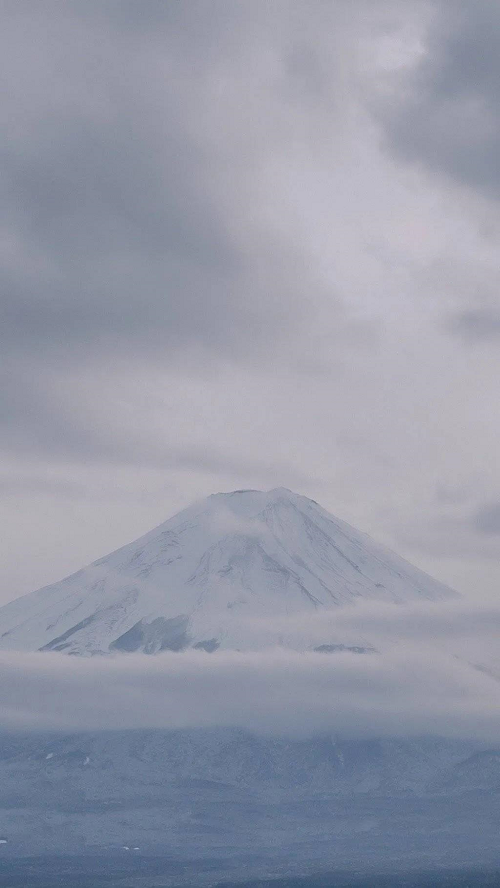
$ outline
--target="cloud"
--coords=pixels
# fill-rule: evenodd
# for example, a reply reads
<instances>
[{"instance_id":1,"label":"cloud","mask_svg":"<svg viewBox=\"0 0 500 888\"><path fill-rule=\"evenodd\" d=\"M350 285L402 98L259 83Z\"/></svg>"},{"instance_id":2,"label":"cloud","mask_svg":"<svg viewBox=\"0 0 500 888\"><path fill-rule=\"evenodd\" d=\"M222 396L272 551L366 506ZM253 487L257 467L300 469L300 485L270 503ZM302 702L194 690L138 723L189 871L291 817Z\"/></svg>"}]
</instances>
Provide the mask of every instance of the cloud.
<instances>
[{"instance_id":1,"label":"cloud","mask_svg":"<svg viewBox=\"0 0 500 888\"><path fill-rule=\"evenodd\" d=\"M433 4L434 15L428 28L420 61L404 79L402 88L395 93L395 100L387 104L383 117L391 147L406 159L423 164L434 172L443 173L462 185L471 187L490 199L497 200L500 196L500 179L497 160L500 147L500 116L497 99L497 86L500 69L498 46L498 30L500 23L500 10L496 4L481 0L472 5L464 0L451 3L439 0Z\"/></svg>"},{"instance_id":2,"label":"cloud","mask_svg":"<svg viewBox=\"0 0 500 888\"><path fill-rule=\"evenodd\" d=\"M1 340L3 353L45 363L53 354L68 362L126 353L131 361L157 355L167 362L185 348L241 359L273 349L283 334L308 320L304 298L323 287L306 249L268 216L262 171L281 159L290 138L298 149L307 148L314 115L329 109L333 118L317 145L327 144L336 114L330 68L323 71L325 47L313 44L321 24L338 24L348 33L345 21L319 4L307 12L299 5L295 16L280 18L287 8L278 3L274 14L263 2L250 6L217 0L209 11L201 1L137 15L132 3L111 3L105 8L81 1L61 7L49 2L38 8L6 4L3 25L2 68L9 89L4 106L4 124L8 133L3 154L3 197L0 224L4 233ZM322 78L330 89L320 97L317 86ZM332 285L327 288L332 309L336 303ZM305 38L302 25L310 25L311 34Z\"/></svg>"},{"instance_id":3,"label":"cloud","mask_svg":"<svg viewBox=\"0 0 500 888\"><path fill-rule=\"evenodd\" d=\"M269 527L262 522L252 518L247 518L232 511L221 502L210 517L209 530L219 538L229 535L241 535L251 539L264 539L272 537L272 532Z\"/></svg>"},{"instance_id":4,"label":"cloud","mask_svg":"<svg viewBox=\"0 0 500 888\"><path fill-rule=\"evenodd\" d=\"M93 366L108 368L121 360L140 371L153 363L161 374L177 376L179 361L197 374L222 361L275 363L308 325L308 300L323 293L339 325L338 344L355 326L334 292L318 275L305 247L269 214L264 173L287 151L287 138L307 149L312 110L299 85L321 75L313 40L322 17L320 3L309 40L304 44L302 22L309 18L301 7L286 24L287 37L281 36L282 20L261 2L253 7L219 1L209 9L201 2L137 14L133 4L71 2L63 9L50 1L37 8L7 3L3 11L1 67L9 87L3 106L6 139L2 158L3 196L0 223L2 256L0 346L5 369L6 411L0 411L4 450L34 445L57 456L60 448L95 459L103 449L120 451L120 434L108 434L106 443L94 421L81 421L78 387L90 387ZM290 44L282 58L280 43ZM69 400L63 394L74 383Z\"/></svg>"},{"instance_id":5,"label":"cloud","mask_svg":"<svg viewBox=\"0 0 500 888\"><path fill-rule=\"evenodd\" d=\"M307 736L327 729L354 736L408 736L426 734L496 739L500 738L500 718L498 714L498 683L489 675L439 655L424 659L415 648L382 657L347 653L327 654L296 654L279 650L257 654L218 653L213 655L198 652L149 658L132 656L103 661L69 659L63 662L52 654L0 655L1 690L0 695L1 727L8 729L98 730L115 728L158 727L240 726L251 730Z\"/></svg>"},{"instance_id":6,"label":"cloud","mask_svg":"<svg viewBox=\"0 0 500 888\"><path fill-rule=\"evenodd\" d=\"M499 742L500 718L498 703L500 672L497 651L500 611L453 604L432 608L428 605L408 611L391 605L381 609L372 605L342 610L334 628L339 635L355 627L378 644L378 653L304 653L284 648L270 648L255 652L218 651L215 655L197 651L149 656L132 654L108 657L77 658L54 654L0 653L0 727L4 729L90 730L143 727L237 726L258 732L310 736L325 729L352 736L409 736L433 734Z\"/></svg>"},{"instance_id":7,"label":"cloud","mask_svg":"<svg viewBox=\"0 0 500 888\"><path fill-rule=\"evenodd\" d=\"M94 4L72 3L53 17L45 10L7 7L3 31L3 69L10 88L4 112L10 135L3 153L3 224L8 233L3 280L2 349L36 354L51 349L70 357L75 350L91 357L96 350L175 350L191 342L213 349L232 350L237 339L239 351L267 329L259 325L254 311L263 294L245 292L253 272L248 262L253 247L239 242L234 202L234 157L225 166L211 148L214 122L206 112L198 118L201 103L212 104L214 84L209 75L210 42L193 32L188 40L190 13L148 17L138 26L143 40L130 40L131 6L102 15ZM272 253L267 254L269 281L276 272ZM174 83L171 89L160 88L165 81ZM19 71L19 55L25 60Z\"/></svg>"},{"instance_id":8,"label":"cloud","mask_svg":"<svg viewBox=\"0 0 500 888\"><path fill-rule=\"evenodd\" d=\"M241 626L242 637L251 639L254 632L259 644L267 637L269 647L276 635L281 635L284 646L299 650L331 642L352 645L365 645L383 654L389 650L424 645L431 658L433 650L453 656L460 651L462 656L472 660L486 656L492 658L496 656L496 638L500 629L500 613L496 603L472 602L459 596L444 602L423 602L402 606L376 601L361 601L354 605L297 617L281 618L275 623L269 620L245 620ZM232 617L235 628L238 623Z\"/></svg>"},{"instance_id":9,"label":"cloud","mask_svg":"<svg viewBox=\"0 0 500 888\"><path fill-rule=\"evenodd\" d=\"M477 532L484 535L496 535L500 534L500 502L483 505L473 516L472 523Z\"/></svg>"},{"instance_id":10,"label":"cloud","mask_svg":"<svg viewBox=\"0 0 500 888\"><path fill-rule=\"evenodd\" d=\"M454 313L447 318L446 328L455 335L470 343L496 341L500 340L500 310L496 308L491 309L487 308L473 308Z\"/></svg>"}]
</instances>

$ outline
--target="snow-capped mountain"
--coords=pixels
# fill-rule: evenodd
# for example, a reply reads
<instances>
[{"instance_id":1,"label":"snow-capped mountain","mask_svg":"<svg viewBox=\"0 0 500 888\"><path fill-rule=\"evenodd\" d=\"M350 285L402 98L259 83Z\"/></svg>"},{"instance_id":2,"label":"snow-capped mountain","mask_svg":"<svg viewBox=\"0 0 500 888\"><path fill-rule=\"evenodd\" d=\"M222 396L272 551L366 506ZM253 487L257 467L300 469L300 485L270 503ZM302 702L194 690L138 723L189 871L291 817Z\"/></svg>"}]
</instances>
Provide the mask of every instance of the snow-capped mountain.
<instances>
[{"instance_id":1,"label":"snow-capped mountain","mask_svg":"<svg viewBox=\"0 0 500 888\"><path fill-rule=\"evenodd\" d=\"M437 600L453 595L452 591L347 524L330 515L314 501L281 488L265 492L249 490L213 495L181 512L146 535L63 580L18 599L0 609L0 649L61 651L81 655L115 652L179 650L193 648L214 651L220 648L258 649L271 644L290 644L322 650L336 649L345 643L325 631L325 638L290 640L282 634L287 620L320 611L329 612L363 597L406 604L417 599ZM353 639L352 648L361 652L360 639Z\"/></svg>"}]
</instances>

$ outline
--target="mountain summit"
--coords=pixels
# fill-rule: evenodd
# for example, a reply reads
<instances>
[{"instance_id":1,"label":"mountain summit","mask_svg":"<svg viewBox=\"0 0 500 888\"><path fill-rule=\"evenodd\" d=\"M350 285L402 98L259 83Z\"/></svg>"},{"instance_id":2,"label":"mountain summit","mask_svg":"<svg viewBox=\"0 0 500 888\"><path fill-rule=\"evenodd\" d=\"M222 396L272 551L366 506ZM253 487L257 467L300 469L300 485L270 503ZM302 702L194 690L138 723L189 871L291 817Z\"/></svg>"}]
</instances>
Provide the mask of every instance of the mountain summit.
<instances>
[{"instance_id":1,"label":"mountain summit","mask_svg":"<svg viewBox=\"0 0 500 888\"><path fill-rule=\"evenodd\" d=\"M57 583L38 590L0 608L0 649L60 651L80 655L141 651L147 653L194 648L212 652L219 648L258 649L271 644L285 643L281 623L320 611L330 611L361 598L406 603L418 599L438 600L453 594L450 590L355 529L326 512L316 502L281 487L270 491L242 490L212 496L184 510L144 536ZM331 639L327 636L319 649L328 650ZM313 646L305 640L300 645L305 648Z\"/></svg>"}]
</instances>

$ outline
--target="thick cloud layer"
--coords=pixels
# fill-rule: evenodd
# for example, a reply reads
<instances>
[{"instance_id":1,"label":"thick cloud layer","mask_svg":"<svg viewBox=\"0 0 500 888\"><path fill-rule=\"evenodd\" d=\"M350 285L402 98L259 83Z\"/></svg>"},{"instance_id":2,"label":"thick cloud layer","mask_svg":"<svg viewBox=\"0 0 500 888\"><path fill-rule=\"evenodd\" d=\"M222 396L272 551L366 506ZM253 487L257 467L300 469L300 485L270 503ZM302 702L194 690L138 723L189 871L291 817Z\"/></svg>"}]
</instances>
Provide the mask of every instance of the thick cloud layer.
<instances>
[{"instance_id":1,"label":"thick cloud layer","mask_svg":"<svg viewBox=\"0 0 500 888\"><path fill-rule=\"evenodd\" d=\"M442 0L433 5L433 16L422 60L409 79L409 92L402 103L389 114L390 131L394 146L409 157L427 164L434 169L444 172L458 181L484 192L487 197L497 200L500 196L500 180L497 160L500 147L500 114L497 98L497 89L500 70L498 43L500 12L498 5L487 0L478 0L474 4L461 0L451 3Z\"/></svg>"},{"instance_id":2,"label":"thick cloud layer","mask_svg":"<svg viewBox=\"0 0 500 888\"><path fill-rule=\"evenodd\" d=\"M392 606L343 609L331 626L336 638L373 644L377 651L361 654L348 651L300 653L289 648L272 648L254 653L223 651L212 654L196 651L155 656L129 655L84 659L54 654L0 654L0 729L98 730L103 728L237 726L260 732L308 736L326 730L352 736L409 736L432 734L500 742L500 660L496 649L500 619L499 611L462 609L456 604L408 609ZM284 628L291 643L304 631L304 620ZM324 639L324 620L317 620L317 632ZM306 628L314 636L314 618Z\"/></svg>"},{"instance_id":3,"label":"thick cloud layer","mask_svg":"<svg viewBox=\"0 0 500 888\"><path fill-rule=\"evenodd\" d=\"M500 538L480 516L500 499L497 399L499 353L498 212L497 7L489 2L301 0L192 0L185 2L5 0L0 13L3 145L1 162L0 439L1 602L57 579L147 530L199 496L231 488L287 486L307 494L470 596L497 593Z\"/></svg>"}]
</instances>

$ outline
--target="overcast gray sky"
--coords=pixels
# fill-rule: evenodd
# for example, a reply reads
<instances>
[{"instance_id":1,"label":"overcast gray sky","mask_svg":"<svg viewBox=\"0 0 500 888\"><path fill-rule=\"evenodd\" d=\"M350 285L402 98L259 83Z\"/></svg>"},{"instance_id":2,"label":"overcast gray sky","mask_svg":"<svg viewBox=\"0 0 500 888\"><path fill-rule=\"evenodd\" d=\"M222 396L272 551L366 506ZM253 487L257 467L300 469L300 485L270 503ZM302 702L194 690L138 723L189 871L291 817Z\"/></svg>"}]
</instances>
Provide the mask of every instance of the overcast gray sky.
<instances>
[{"instance_id":1,"label":"overcast gray sky","mask_svg":"<svg viewBox=\"0 0 500 888\"><path fill-rule=\"evenodd\" d=\"M55 580L143 533L194 499L222 489L287 486L314 499L473 598L496 595L500 577L500 414L498 404L500 357L499 239L500 233L500 5L484 0L188 0L65 0L2 0L0 38L2 139L0 223L1 281L0 510L1 602Z\"/></svg>"}]
</instances>

